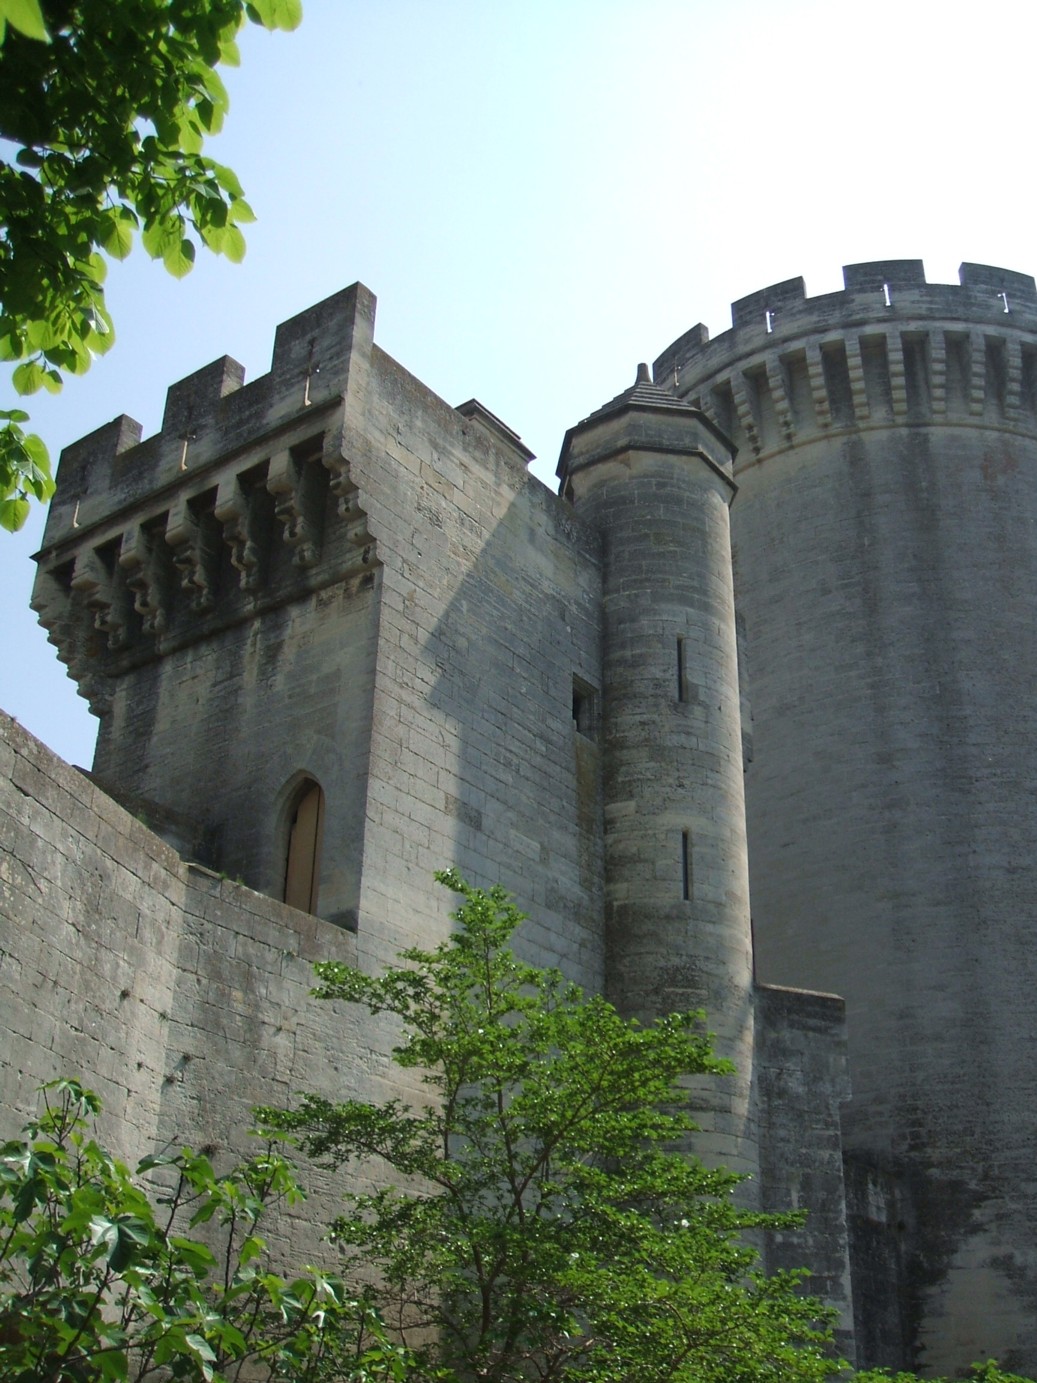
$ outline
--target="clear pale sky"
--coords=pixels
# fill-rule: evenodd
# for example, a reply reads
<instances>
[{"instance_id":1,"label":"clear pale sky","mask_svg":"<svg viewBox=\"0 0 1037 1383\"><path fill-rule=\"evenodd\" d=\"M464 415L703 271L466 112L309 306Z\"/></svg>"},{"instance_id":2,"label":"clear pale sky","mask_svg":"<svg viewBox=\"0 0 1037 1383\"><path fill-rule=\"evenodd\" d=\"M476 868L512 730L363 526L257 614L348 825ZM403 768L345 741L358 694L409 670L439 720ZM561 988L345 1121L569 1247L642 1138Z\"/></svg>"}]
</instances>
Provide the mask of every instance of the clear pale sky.
<instances>
[{"instance_id":1,"label":"clear pale sky","mask_svg":"<svg viewBox=\"0 0 1037 1383\"><path fill-rule=\"evenodd\" d=\"M716 336L730 324L729 301L782 279L803 275L810 295L838 289L842 264L881 258L922 258L930 281L954 282L963 259L1037 274L1033 156L1037 118L1032 96L1037 5L997 0L969 7L918 0L871 0L865 5L778 0L305 0L305 22L294 35L247 34L241 68L226 74L233 104L226 129L209 151L236 169L258 217L241 267L203 256L188 279L175 283L139 249L108 278L118 342L110 354L56 397L29 400L33 421L53 452L124 411L156 431L168 385L226 352L244 364L251 379L267 371L275 324L359 278L379 296L376 340L452 405L474 395L515 429L539 456L533 470L550 484L564 430L633 381L635 367L699 320ZM96 726L27 607L43 514L14 539L0 534L0 570L5 597L0 704L67 759L89 766ZM5 378L0 407L13 403Z\"/></svg>"}]
</instances>

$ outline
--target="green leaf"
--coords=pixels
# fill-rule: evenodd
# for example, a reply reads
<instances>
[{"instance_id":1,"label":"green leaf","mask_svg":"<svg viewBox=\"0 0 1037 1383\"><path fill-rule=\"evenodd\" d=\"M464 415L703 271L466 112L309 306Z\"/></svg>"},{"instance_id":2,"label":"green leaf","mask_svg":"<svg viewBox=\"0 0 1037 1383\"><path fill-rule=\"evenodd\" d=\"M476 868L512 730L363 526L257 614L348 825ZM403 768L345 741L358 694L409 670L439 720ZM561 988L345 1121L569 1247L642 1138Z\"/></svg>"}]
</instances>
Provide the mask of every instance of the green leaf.
<instances>
[{"instance_id":1,"label":"green leaf","mask_svg":"<svg viewBox=\"0 0 1037 1383\"><path fill-rule=\"evenodd\" d=\"M237 226L232 225L225 227L221 248L226 257L233 263L240 263L244 258L246 251L246 243L243 235Z\"/></svg>"},{"instance_id":2,"label":"green leaf","mask_svg":"<svg viewBox=\"0 0 1037 1383\"><path fill-rule=\"evenodd\" d=\"M239 1254L239 1263L243 1267L257 1259L261 1256L265 1248L265 1242L255 1235L247 1237L243 1242Z\"/></svg>"},{"instance_id":3,"label":"green leaf","mask_svg":"<svg viewBox=\"0 0 1037 1383\"><path fill-rule=\"evenodd\" d=\"M50 38L38 0L0 0L0 24L7 23L27 37L49 43Z\"/></svg>"},{"instance_id":4,"label":"green leaf","mask_svg":"<svg viewBox=\"0 0 1037 1383\"><path fill-rule=\"evenodd\" d=\"M206 1245L180 1236L174 1236L170 1238L170 1246L174 1250L178 1261L185 1265L194 1272L205 1274L215 1266L216 1261L212 1252Z\"/></svg>"},{"instance_id":5,"label":"green leaf","mask_svg":"<svg viewBox=\"0 0 1037 1383\"><path fill-rule=\"evenodd\" d=\"M95 355L103 355L115 344L115 334L110 315L102 302L96 302L86 315L84 323L88 328L85 340L86 347Z\"/></svg>"},{"instance_id":6,"label":"green leaf","mask_svg":"<svg viewBox=\"0 0 1037 1383\"><path fill-rule=\"evenodd\" d=\"M142 242L147 253L153 258L160 259L180 245L183 234L183 218L166 216L162 218L146 222L142 235Z\"/></svg>"},{"instance_id":7,"label":"green leaf","mask_svg":"<svg viewBox=\"0 0 1037 1383\"><path fill-rule=\"evenodd\" d=\"M228 227L214 224L199 224L198 229L202 240L206 247L215 253L221 253Z\"/></svg>"},{"instance_id":8,"label":"green leaf","mask_svg":"<svg viewBox=\"0 0 1037 1383\"><path fill-rule=\"evenodd\" d=\"M239 1358L248 1351L248 1343L246 1337L238 1328L229 1322L224 1322L218 1325L214 1325L214 1331L222 1350L233 1358Z\"/></svg>"},{"instance_id":9,"label":"green leaf","mask_svg":"<svg viewBox=\"0 0 1037 1383\"><path fill-rule=\"evenodd\" d=\"M246 7L249 18L269 29L293 30L302 22L302 7L301 0L253 0Z\"/></svg>"},{"instance_id":10,"label":"green leaf","mask_svg":"<svg viewBox=\"0 0 1037 1383\"><path fill-rule=\"evenodd\" d=\"M206 1340L198 1334L187 1334L184 1341L188 1346L198 1357L211 1363L216 1361L217 1356Z\"/></svg>"},{"instance_id":11,"label":"green leaf","mask_svg":"<svg viewBox=\"0 0 1037 1383\"><path fill-rule=\"evenodd\" d=\"M34 353L48 348L58 343L63 338L52 321L45 319L28 322L24 338L27 348Z\"/></svg>"},{"instance_id":12,"label":"green leaf","mask_svg":"<svg viewBox=\"0 0 1037 1383\"><path fill-rule=\"evenodd\" d=\"M30 510L30 505L27 499L20 497L0 499L0 527L9 532L14 533L22 528L28 517Z\"/></svg>"},{"instance_id":13,"label":"green leaf","mask_svg":"<svg viewBox=\"0 0 1037 1383\"><path fill-rule=\"evenodd\" d=\"M58 370L62 370L74 374L84 373L89 367L91 362L90 352L82 341L71 341L56 346L43 352L44 359Z\"/></svg>"},{"instance_id":14,"label":"green leaf","mask_svg":"<svg viewBox=\"0 0 1037 1383\"><path fill-rule=\"evenodd\" d=\"M105 1215L96 1215L90 1219L88 1228L89 1240L92 1246L102 1251L106 1259L110 1259L117 1247L119 1236L118 1226Z\"/></svg>"},{"instance_id":15,"label":"green leaf","mask_svg":"<svg viewBox=\"0 0 1037 1383\"><path fill-rule=\"evenodd\" d=\"M117 1223L117 1241L109 1256L109 1265L114 1272L122 1273L132 1263L141 1257L140 1250L148 1247L151 1240L151 1228L146 1221L134 1216L121 1216Z\"/></svg>"},{"instance_id":16,"label":"green leaf","mask_svg":"<svg viewBox=\"0 0 1037 1383\"><path fill-rule=\"evenodd\" d=\"M166 250L162 257L166 269L176 278L182 278L193 268L195 257L195 248L193 243L185 238L180 240L176 246L172 246Z\"/></svg>"},{"instance_id":17,"label":"green leaf","mask_svg":"<svg viewBox=\"0 0 1037 1383\"><path fill-rule=\"evenodd\" d=\"M21 359L25 352L24 343L24 337L16 333L12 328L6 331L0 330L0 361L7 362Z\"/></svg>"},{"instance_id":18,"label":"green leaf","mask_svg":"<svg viewBox=\"0 0 1037 1383\"><path fill-rule=\"evenodd\" d=\"M137 1168L138 1174L142 1174L160 1167L177 1166L179 1160L174 1154L149 1154L139 1161Z\"/></svg>"},{"instance_id":19,"label":"green leaf","mask_svg":"<svg viewBox=\"0 0 1037 1383\"><path fill-rule=\"evenodd\" d=\"M136 218L128 208L120 208L117 212L107 218L100 242L107 253L117 260L125 259L131 251L137 222Z\"/></svg>"},{"instance_id":20,"label":"green leaf","mask_svg":"<svg viewBox=\"0 0 1037 1383\"><path fill-rule=\"evenodd\" d=\"M218 119L216 109L211 100L205 99L198 102L195 108L200 122L206 133L211 134L216 132L222 122L222 111ZM213 128L216 123L216 129Z\"/></svg>"},{"instance_id":21,"label":"green leaf","mask_svg":"<svg viewBox=\"0 0 1037 1383\"><path fill-rule=\"evenodd\" d=\"M243 189L237 176L231 168L221 164L213 163L212 170L218 186L224 190L231 198L236 200L243 198Z\"/></svg>"},{"instance_id":22,"label":"green leaf","mask_svg":"<svg viewBox=\"0 0 1037 1383\"><path fill-rule=\"evenodd\" d=\"M23 363L15 368L12 375L12 384L18 394L29 395L37 392L44 385L45 371L44 367L39 360L31 360Z\"/></svg>"},{"instance_id":23,"label":"green leaf","mask_svg":"<svg viewBox=\"0 0 1037 1383\"><path fill-rule=\"evenodd\" d=\"M207 102L203 101L199 102L197 108L205 128L213 133L217 133L222 124L222 118L229 108L230 102L226 88L218 73L210 68L206 74L206 88L208 96ZM207 104L209 108L207 112L210 120L214 120L215 124L208 124L202 114L202 106Z\"/></svg>"},{"instance_id":24,"label":"green leaf","mask_svg":"<svg viewBox=\"0 0 1037 1383\"><path fill-rule=\"evenodd\" d=\"M120 1383L128 1377L128 1368L129 1362L126 1352L121 1349L109 1349L100 1351L95 1357L97 1365L100 1369L102 1378L108 1383Z\"/></svg>"},{"instance_id":25,"label":"green leaf","mask_svg":"<svg viewBox=\"0 0 1037 1383\"><path fill-rule=\"evenodd\" d=\"M169 125L165 132L165 142L175 145L186 154L200 154L204 144L205 129L199 115L193 110L183 114L179 119Z\"/></svg>"}]
</instances>

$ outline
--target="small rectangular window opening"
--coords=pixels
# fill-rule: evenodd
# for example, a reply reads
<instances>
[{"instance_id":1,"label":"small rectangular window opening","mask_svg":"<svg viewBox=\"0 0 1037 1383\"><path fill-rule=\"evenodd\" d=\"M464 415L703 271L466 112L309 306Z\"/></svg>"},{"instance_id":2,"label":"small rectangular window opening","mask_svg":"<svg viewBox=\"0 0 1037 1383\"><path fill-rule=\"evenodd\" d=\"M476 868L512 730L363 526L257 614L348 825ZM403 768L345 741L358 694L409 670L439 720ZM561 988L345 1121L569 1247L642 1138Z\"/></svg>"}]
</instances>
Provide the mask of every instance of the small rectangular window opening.
<instances>
[{"instance_id":1,"label":"small rectangular window opening","mask_svg":"<svg viewBox=\"0 0 1037 1383\"><path fill-rule=\"evenodd\" d=\"M589 738L595 738L597 730L597 696L593 687L574 675L572 689L572 719L577 732Z\"/></svg>"},{"instance_id":2,"label":"small rectangular window opening","mask_svg":"<svg viewBox=\"0 0 1037 1383\"><path fill-rule=\"evenodd\" d=\"M682 703L685 699L685 660L684 651L685 639L679 636L676 641L677 647L676 651L677 657L677 699Z\"/></svg>"},{"instance_id":3,"label":"small rectangular window opening","mask_svg":"<svg viewBox=\"0 0 1037 1383\"><path fill-rule=\"evenodd\" d=\"M688 830L682 831L681 852L682 894L683 901L690 901L692 880L691 873L690 842L690 835Z\"/></svg>"}]
</instances>

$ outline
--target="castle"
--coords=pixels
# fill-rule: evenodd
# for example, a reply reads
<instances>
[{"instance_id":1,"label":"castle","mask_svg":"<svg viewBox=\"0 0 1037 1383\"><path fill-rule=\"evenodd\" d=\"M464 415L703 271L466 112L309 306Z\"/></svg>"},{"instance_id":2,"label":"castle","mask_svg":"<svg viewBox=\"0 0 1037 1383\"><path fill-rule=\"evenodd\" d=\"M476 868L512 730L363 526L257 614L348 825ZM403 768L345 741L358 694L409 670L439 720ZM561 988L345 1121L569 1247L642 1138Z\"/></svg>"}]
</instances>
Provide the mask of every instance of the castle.
<instances>
[{"instance_id":1,"label":"castle","mask_svg":"<svg viewBox=\"0 0 1037 1383\"><path fill-rule=\"evenodd\" d=\"M696 1091L702 1153L749 1175L745 1194L764 1209L807 1208L807 1228L768 1239L768 1266L811 1265L814 1288L840 1310L840 1345L860 1362L952 1372L991 1354L1006 1367L1037 1371L1033 896L1037 854L1037 635L1037 290L1031 277L967 263L958 286L928 285L916 260L848 266L844 291L809 299L799 278L735 302L732 328L713 340L698 325L563 439L557 497L529 474L522 440L476 400L450 408L374 344L375 298L358 284L278 327L270 373L250 383L226 357L169 388L162 431L148 439L124 416L63 452L32 605L101 724L93 773L79 774L6 722L0 848L0 1075L7 1125L19 1125L39 1080L77 1069L105 1095L116 1149L129 1157L171 1138L224 1148L240 1144L253 1103L286 1103L299 1088L379 1098L398 1087L387 1027L307 1000L312 959L341 958L373 971L444 934L450 904L431 872L454 864L475 884L503 883L530 915L520 946L633 1015L700 1006L738 1073ZM311 1223L283 1224L286 1245L305 1243ZM335 1192L318 1179L314 1216Z\"/></svg>"}]
</instances>

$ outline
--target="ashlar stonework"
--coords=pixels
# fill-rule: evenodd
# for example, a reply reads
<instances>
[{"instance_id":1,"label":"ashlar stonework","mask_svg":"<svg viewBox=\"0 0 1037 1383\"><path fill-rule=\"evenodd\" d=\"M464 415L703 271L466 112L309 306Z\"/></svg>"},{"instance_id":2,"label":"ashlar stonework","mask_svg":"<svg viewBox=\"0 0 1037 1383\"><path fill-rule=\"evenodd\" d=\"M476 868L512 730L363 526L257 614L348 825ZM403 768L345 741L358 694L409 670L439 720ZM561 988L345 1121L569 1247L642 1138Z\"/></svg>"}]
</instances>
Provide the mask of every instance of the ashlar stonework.
<instances>
[{"instance_id":1,"label":"ashlar stonework","mask_svg":"<svg viewBox=\"0 0 1037 1383\"><path fill-rule=\"evenodd\" d=\"M0 1071L6 1124L18 1125L40 1080L75 1068L106 1097L112 1141L129 1157L174 1138L223 1149L241 1143L252 1104L285 1102L301 1087L376 1097L402 1092L386 1026L308 1000L311 960L338 957L377 972L405 945L435 942L450 924L432 870L454 864L476 884L503 883L530 914L521 947L634 1015L701 1005L738 1074L696 1089L701 1153L748 1173L745 1196L765 1209L808 1208L807 1228L768 1240L768 1266L811 1264L815 1288L840 1310L842 1347L861 1362L949 1371L991 1354L1005 1366L1037 1371L1037 1191L1034 1187L1034 882L1037 828L1034 592L1037 587L1037 292L1031 277L964 264L959 285L927 285L918 261L849 266L844 291L810 299L796 279L735 303L732 328L714 340L698 325L563 440L557 497L530 475L521 438L475 400L452 409L374 344L375 298L358 284L277 328L271 372L250 384L227 358L172 386L158 435L123 417L64 451L40 561L33 608L102 724L92 773L69 769L12 722L4 723L0 851ZM309 1252L334 1194L319 1178L306 1213L279 1226L286 1251Z\"/></svg>"}]
</instances>

